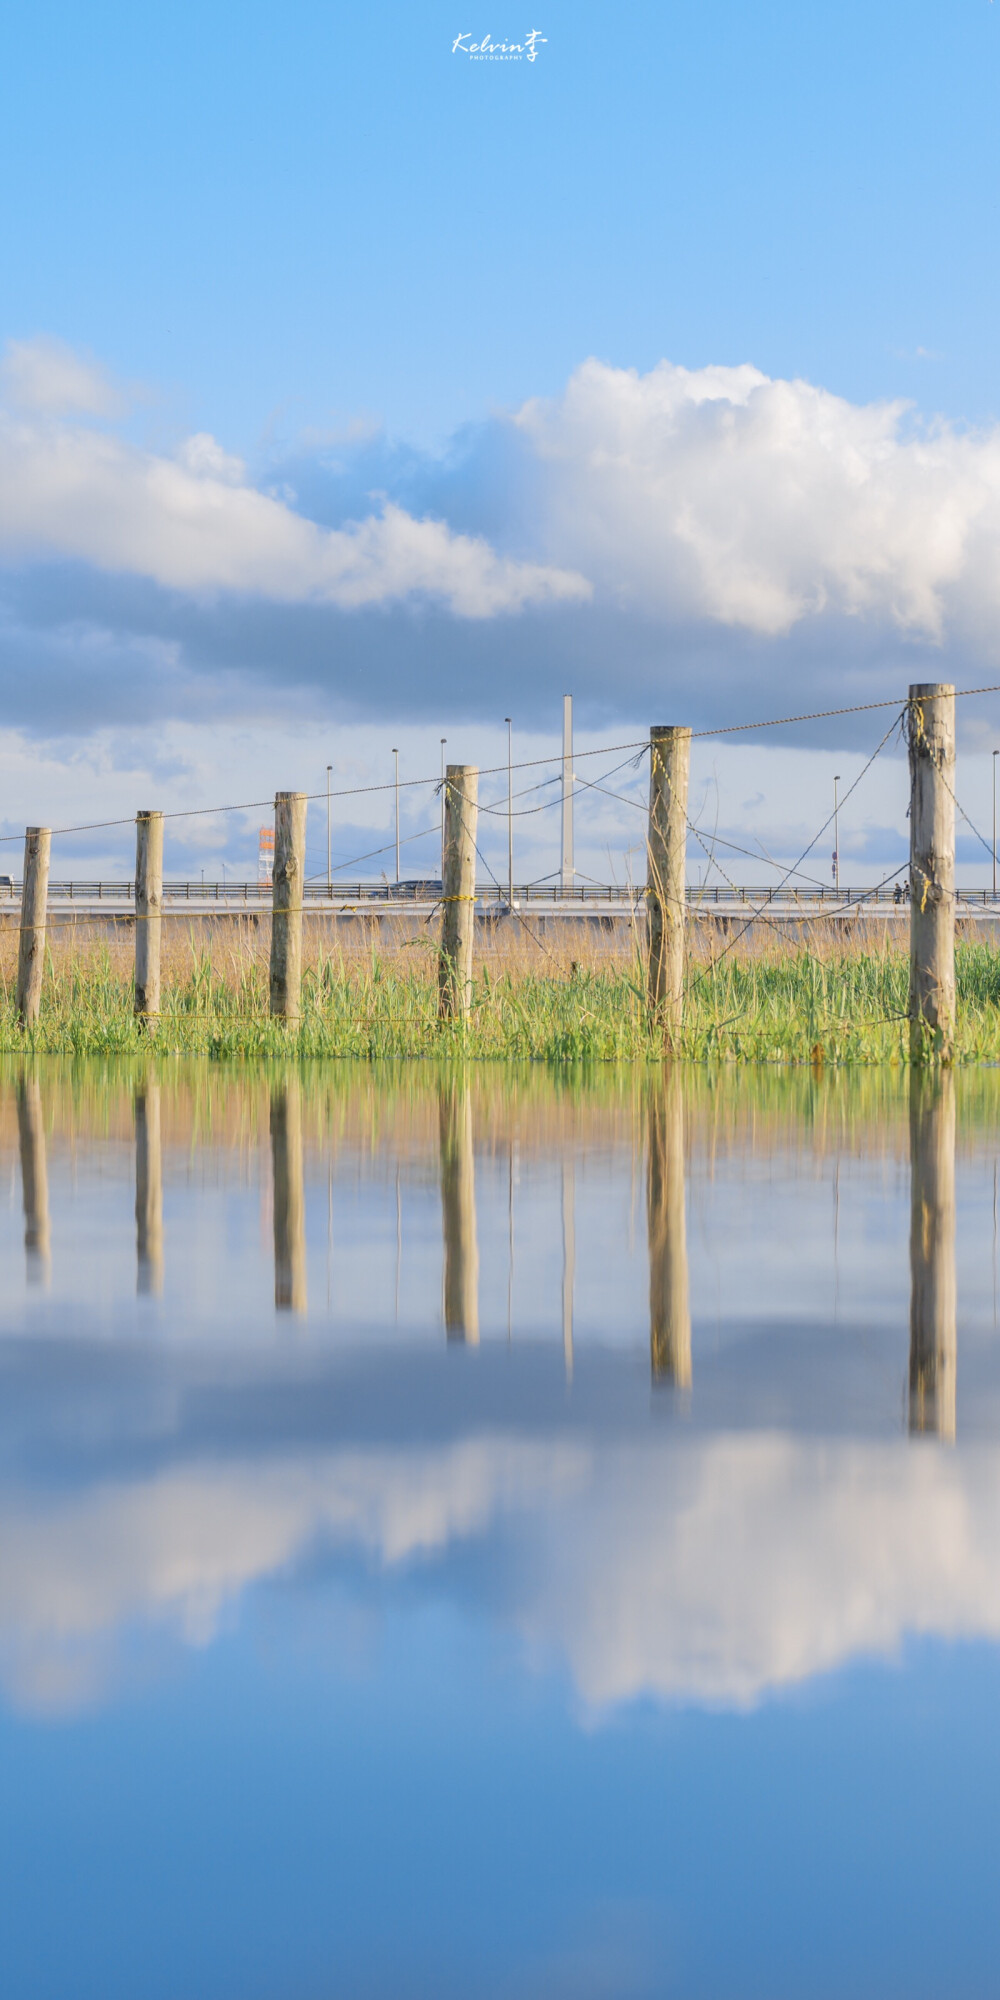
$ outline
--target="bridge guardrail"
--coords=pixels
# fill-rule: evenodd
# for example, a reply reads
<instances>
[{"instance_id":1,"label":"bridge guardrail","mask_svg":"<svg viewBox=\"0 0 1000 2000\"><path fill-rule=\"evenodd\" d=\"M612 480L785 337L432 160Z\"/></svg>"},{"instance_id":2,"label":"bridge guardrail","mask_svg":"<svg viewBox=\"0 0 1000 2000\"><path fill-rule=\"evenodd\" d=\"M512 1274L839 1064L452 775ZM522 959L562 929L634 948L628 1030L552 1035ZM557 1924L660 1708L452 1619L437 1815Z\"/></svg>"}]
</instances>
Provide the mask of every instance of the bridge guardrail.
<instances>
[{"instance_id":1,"label":"bridge guardrail","mask_svg":"<svg viewBox=\"0 0 1000 2000\"><path fill-rule=\"evenodd\" d=\"M848 909L854 905L897 906L893 888L878 889L786 886L778 890L766 887L688 884L687 903L693 909L749 909L760 906ZM303 898L306 906L340 908L345 905L433 903L440 895L440 882L425 879L397 884L380 882L306 883ZM272 894L271 885L253 881L212 881L164 880L164 904L244 906L251 910L270 910ZM514 885L515 906L642 906L646 887L595 884L577 885L565 890L553 884ZM49 904L100 902L112 907L135 904L135 880L120 879L49 881ZM967 906L1000 909L1000 896L987 889L957 889L958 902ZM507 891L491 883L477 884L476 896L481 905L507 907ZM0 877L0 908L20 902L22 886L20 879Z\"/></svg>"}]
</instances>

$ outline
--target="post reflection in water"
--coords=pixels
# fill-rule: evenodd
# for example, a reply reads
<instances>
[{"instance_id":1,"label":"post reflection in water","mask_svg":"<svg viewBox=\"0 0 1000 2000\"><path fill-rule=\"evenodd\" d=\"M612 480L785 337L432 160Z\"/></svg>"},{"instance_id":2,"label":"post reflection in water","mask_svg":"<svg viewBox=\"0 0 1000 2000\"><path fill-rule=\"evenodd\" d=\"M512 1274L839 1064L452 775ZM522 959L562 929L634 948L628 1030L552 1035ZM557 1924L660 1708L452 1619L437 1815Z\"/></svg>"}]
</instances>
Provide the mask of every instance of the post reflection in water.
<instances>
[{"instance_id":1,"label":"post reflection in water","mask_svg":"<svg viewBox=\"0 0 1000 2000\"><path fill-rule=\"evenodd\" d=\"M441 1084L439 1095L440 1163L444 1251L443 1298L445 1327L448 1339L479 1344L478 1282L479 1278L471 1095L466 1081L453 1078Z\"/></svg>"},{"instance_id":2,"label":"post reflection in water","mask_svg":"<svg viewBox=\"0 0 1000 2000\"><path fill-rule=\"evenodd\" d=\"M915 1066L910 1075L909 1118L911 1170L909 1422L911 1433L929 1432L950 1440L955 1438L957 1357L955 1235L955 1144L956 1116L953 1074L948 1069L933 1075Z\"/></svg>"},{"instance_id":3,"label":"post reflection in water","mask_svg":"<svg viewBox=\"0 0 1000 2000\"><path fill-rule=\"evenodd\" d=\"M270 1129L273 1181L274 1297L276 1309L303 1313L307 1310L306 1246L301 1091L300 1078L293 1073L272 1086L270 1102Z\"/></svg>"},{"instance_id":4,"label":"post reflection in water","mask_svg":"<svg viewBox=\"0 0 1000 2000\"><path fill-rule=\"evenodd\" d=\"M162 1162L160 1114L160 1085L151 1080L136 1093L134 1105L136 1185L135 1207L137 1268L136 1289L139 1296L160 1296L163 1286Z\"/></svg>"},{"instance_id":5,"label":"post reflection in water","mask_svg":"<svg viewBox=\"0 0 1000 2000\"><path fill-rule=\"evenodd\" d=\"M567 1381L572 1381L574 1364L573 1327L575 1269L575 1173L572 1157L564 1153L562 1165L562 1226L563 1248L562 1301L562 1316L564 1359Z\"/></svg>"},{"instance_id":6,"label":"post reflection in water","mask_svg":"<svg viewBox=\"0 0 1000 2000\"><path fill-rule=\"evenodd\" d=\"M46 1149L40 1084L35 1076L22 1075L17 1085L17 1111L23 1206L25 1224L26 1278L29 1285L46 1287L50 1274L50 1235Z\"/></svg>"},{"instance_id":7,"label":"post reflection in water","mask_svg":"<svg viewBox=\"0 0 1000 2000\"><path fill-rule=\"evenodd\" d=\"M685 1204L684 1116L683 1087L679 1071L670 1063L650 1086L647 1101L648 1148L647 1207L650 1278L650 1347L653 1378L680 1387L689 1387L692 1379L691 1336Z\"/></svg>"}]
</instances>

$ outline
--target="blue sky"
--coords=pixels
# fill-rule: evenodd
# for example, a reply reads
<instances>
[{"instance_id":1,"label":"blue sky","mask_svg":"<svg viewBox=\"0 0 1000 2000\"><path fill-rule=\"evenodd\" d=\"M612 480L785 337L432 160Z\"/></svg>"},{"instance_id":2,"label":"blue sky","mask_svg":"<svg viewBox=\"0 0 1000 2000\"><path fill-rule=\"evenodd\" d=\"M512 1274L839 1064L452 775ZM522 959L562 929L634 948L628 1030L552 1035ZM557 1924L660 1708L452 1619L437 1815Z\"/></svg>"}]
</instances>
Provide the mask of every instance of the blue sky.
<instances>
[{"instance_id":1,"label":"blue sky","mask_svg":"<svg viewBox=\"0 0 1000 2000\"><path fill-rule=\"evenodd\" d=\"M118 5L36 5L8 25L0 85L0 172L9 191L0 228L4 408L0 470L0 772L12 830L48 805L38 755L84 810L95 769L184 803L229 789L220 718L265 748L288 736L279 782L319 783L290 751L325 734L357 783L372 776L390 743L467 732L462 754L499 761L499 719L512 709L533 743L554 730L567 687L594 742L671 717L701 725L897 692L913 679L1000 680L996 546L1000 531L996 366L999 15L985 0L946 6L546 6L529 20L519 7L187 5L156 14ZM479 61L451 48L457 34L508 41L539 30L536 61ZM836 762L868 740L847 724L810 742ZM985 749L1000 709L967 710L965 750ZM796 843L796 827L771 813L768 839Z\"/></svg>"},{"instance_id":2,"label":"blue sky","mask_svg":"<svg viewBox=\"0 0 1000 2000\"><path fill-rule=\"evenodd\" d=\"M5 181L4 312L10 334L49 332L90 348L118 373L156 385L160 422L215 431L232 450L255 451L264 438L368 414L397 436L440 445L456 426L535 395L554 395L588 354L645 371L665 356L689 367L750 361L770 375L803 376L855 401L904 394L962 421L987 421L997 410L998 23L986 0L746 5L543 5L545 41L534 65L478 65L449 54L455 31L522 32L520 1L342 7L292 4L52 5L43 1L12 16L6 35L0 149Z\"/></svg>"}]
</instances>

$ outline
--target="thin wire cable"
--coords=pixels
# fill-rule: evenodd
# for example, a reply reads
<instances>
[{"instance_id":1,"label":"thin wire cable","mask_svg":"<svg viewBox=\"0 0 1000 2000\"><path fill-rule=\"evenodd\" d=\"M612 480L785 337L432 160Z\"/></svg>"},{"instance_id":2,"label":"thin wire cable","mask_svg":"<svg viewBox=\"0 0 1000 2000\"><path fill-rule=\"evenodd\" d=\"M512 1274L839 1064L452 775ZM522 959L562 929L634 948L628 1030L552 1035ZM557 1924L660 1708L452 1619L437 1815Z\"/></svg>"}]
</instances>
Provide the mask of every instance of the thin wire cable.
<instances>
[{"instance_id":1,"label":"thin wire cable","mask_svg":"<svg viewBox=\"0 0 1000 2000\"><path fill-rule=\"evenodd\" d=\"M694 739L731 735L866 712L898 706L897 698L723 726L691 732ZM274 799L268 798L164 811L162 818L171 820L272 808ZM377 784L340 789L329 794L324 790L303 795L308 802L366 796L396 789L392 780ZM135 815L123 815L100 821L80 823L49 829L53 837L135 824ZM641 752L648 750L648 738L574 751L575 763L592 756L614 754L622 751ZM955 699L1000 693L1000 683L955 691ZM430 786L438 790L441 782L439 774L429 777L400 781L400 790ZM524 770L550 764L555 760L551 754L540 758L520 760L509 769ZM509 766L480 767L480 776L505 774ZM22 839L21 832L0 836L0 845Z\"/></svg>"},{"instance_id":2,"label":"thin wire cable","mask_svg":"<svg viewBox=\"0 0 1000 2000\"><path fill-rule=\"evenodd\" d=\"M395 849L395 839L378 848L339 864L335 864L332 870L333 875L357 865L362 861L378 856ZM400 844L404 845L440 832L436 822L434 825L412 834L402 836ZM309 881L326 880L326 870L305 878Z\"/></svg>"},{"instance_id":3,"label":"thin wire cable","mask_svg":"<svg viewBox=\"0 0 1000 2000\"><path fill-rule=\"evenodd\" d=\"M515 916L533 942L553 964L557 964L554 955L537 935L533 931L516 906L508 902L506 906L509 914ZM475 837L472 842L476 853L502 900L501 887L489 863L483 854Z\"/></svg>"},{"instance_id":4,"label":"thin wire cable","mask_svg":"<svg viewBox=\"0 0 1000 2000\"><path fill-rule=\"evenodd\" d=\"M685 996L693 984L703 983L758 919L766 906L762 906L751 914L746 923L727 943L726 947L711 960L709 966L685 987ZM838 812L856 789L881 753L896 728L900 726L906 713L905 709L898 711L885 734L839 804ZM778 887L778 892L797 871L832 822L834 816L831 812L793 866L787 870Z\"/></svg>"}]
</instances>

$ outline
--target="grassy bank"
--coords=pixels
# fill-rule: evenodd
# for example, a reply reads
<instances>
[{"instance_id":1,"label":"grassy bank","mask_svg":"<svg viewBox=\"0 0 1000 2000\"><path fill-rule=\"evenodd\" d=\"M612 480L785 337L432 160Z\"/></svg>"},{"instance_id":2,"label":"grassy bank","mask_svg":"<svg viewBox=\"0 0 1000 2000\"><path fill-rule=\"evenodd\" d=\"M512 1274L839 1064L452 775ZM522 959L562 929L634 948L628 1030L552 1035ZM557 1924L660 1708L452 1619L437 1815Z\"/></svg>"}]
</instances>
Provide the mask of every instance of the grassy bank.
<instances>
[{"instance_id":1,"label":"grassy bank","mask_svg":"<svg viewBox=\"0 0 1000 2000\"><path fill-rule=\"evenodd\" d=\"M645 1018L641 964L631 955L616 956L581 933L543 951L524 937L482 959L468 1028L439 1026L436 1016L436 956L432 941L383 941L377 950L318 952L304 969L302 1025L291 1033L268 1020L266 958L263 946L246 940L172 940L165 954L163 1012L156 1040L164 1051L228 1058L288 1055L389 1059L455 1055L564 1063L650 1060L663 1053ZM693 938L683 1045L678 1052L690 1061L864 1064L907 1061L907 958L892 941L877 936L838 947L819 937L809 946L786 944L772 934L728 952L715 936ZM27 1036L18 1029L13 1008L13 956L0 960L0 1051L113 1054L137 1051L145 1045L132 1017L131 940L109 945L54 944L48 955L41 1020ZM959 942L958 953L959 1061L1000 1061L1000 955L981 943Z\"/></svg>"}]
</instances>

